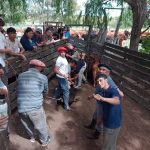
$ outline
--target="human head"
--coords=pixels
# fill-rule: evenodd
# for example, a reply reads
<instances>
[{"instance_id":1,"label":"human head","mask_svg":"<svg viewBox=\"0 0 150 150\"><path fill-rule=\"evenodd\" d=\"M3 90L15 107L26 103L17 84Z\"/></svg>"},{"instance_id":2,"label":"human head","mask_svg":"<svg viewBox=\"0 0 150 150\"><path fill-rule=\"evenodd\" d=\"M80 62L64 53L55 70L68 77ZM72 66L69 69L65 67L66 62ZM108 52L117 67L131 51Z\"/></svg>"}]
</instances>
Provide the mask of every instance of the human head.
<instances>
[{"instance_id":1,"label":"human head","mask_svg":"<svg viewBox=\"0 0 150 150\"><path fill-rule=\"evenodd\" d=\"M108 86L107 75L103 74L99 74L97 78L98 83L101 89L107 89L109 85Z\"/></svg>"},{"instance_id":2,"label":"human head","mask_svg":"<svg viewBox=\"0 0 150 150\"><path fill-rule=\"evenodd\" d=\"M52 36L52 32L50 28L48 28L45 30L45 34L50 37Z\"/></svg>"},{"instance_id":3,"label":"human head","mask_svg":"<svg viewBox=\"0 0 150 150\"><path fill-rule=\"evenodd\" d=\"M108 74L109 76L111 71L112 71L111 67L105 64L100 64L99 66L98 64L99 72L100 74L104 74L108 76Z\"/></svg>"},{"instance_id":4,"label":"human head","mask_svg":"<svg viewBox=\"0 0 150 150\"><path fill-rule=\"evenodd\" d=\"M69 63L71 68L72 68L76 67L77 63L75 60L71 60Z\"/></svg>"},{"instance_id":5,"label":"human head","mask_svg":"<svg viewBox=\"0 0 150 150\"><path fill-rule=\"evenodd\" d=\"M42 30L39 28L38 27L35 31L35 35L38 37L41 37L42 33Z\"/></svg>"},{"instance_id":6,"label":"human head","mask_svg":"<svg viewBox=\"0 0 150 150\"><path fill-rule=\"evenodd\" d=\"M32 28L28 27L25 31L24 34L28 39L32 39L33 35L33 31Z\"/></svg>"},{"instance_id":7,"label":"human head","mask_svg":"<svg viewBox=\"0 0 150 150\"><path fill-rule=\"evenodd\" d=\"M85 59L86 53L82 52L80 54L80 58L83 59Z\"/></svg>"},{"instance_id":8,"label":"human head","mask_svg":"<svg viewBox=\"0 0 150 150\"><path fill-rule=\"evenodd\" d=\"M2 64L0 64L0 76L4 75L4 72Z\"/></svg>"},{"instance_id":9,"label":"human head","mask_svg":"<svg viewBox=\"0 0 150 150\"><path fill-rule=\"evenodd\" d=\"M65 47L61 46L62 47L58 47L57 51L60 53L60 56L65 57L67 50Z\"/></svg>"},{"instance_id":10,"label":"human head","mask_svg":"<svg viewBox=\"0 0 150 150\"><path fill-rule=\"evenodd\" d=\"M46 66L43 62L37 59L33 59L29 62L30 68L35 68L41 72L43 71Z\"/></svg>"},{"instance_id":11,"label":"human head","mask_svg":"<svg viewBox=\"0 0 150 150\"><path fill-rule=\"evenodd\" d=\"M3 27L5 24L4 20L1 18L0 19L0 33L3 29Z\"/></svg>"},{"instance_id":12,"label":"human head","mask_svg":"<svg viewBox=\"0 0 150 150\"><path fill-rule=\"evenodd\" d=\"M16 38L16 29L12 27L11 27L7 29L7 34L10 40L14 41Z\"/></svg>"}]
</instances>

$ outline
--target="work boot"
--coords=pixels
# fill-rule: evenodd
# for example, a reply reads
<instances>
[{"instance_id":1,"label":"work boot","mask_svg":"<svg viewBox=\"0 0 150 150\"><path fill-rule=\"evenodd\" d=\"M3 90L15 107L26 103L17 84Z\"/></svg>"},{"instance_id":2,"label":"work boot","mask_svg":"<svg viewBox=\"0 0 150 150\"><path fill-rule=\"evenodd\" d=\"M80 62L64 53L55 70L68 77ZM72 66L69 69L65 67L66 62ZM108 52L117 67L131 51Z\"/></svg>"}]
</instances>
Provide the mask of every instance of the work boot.
<instances>
[{"instance_id":1,"label":"work boot","mask_svg":"<svg viewBox=\"0 0 150 150\"><path fill-rule=\"evenodd\" d=\"M95 132L91 135L87 136L88 139L95 139L93 140L99 139L100 133L99 131L95 130Z\"/></svg>"},{"instance_id":2,"label":"work boot","mask_svg":"<svg viewBox=\"0 0 150 150\"><path fill-rule=\"evenodd\" d=\"M95 129L96 121L95 119L92 119L91 123L89 125L85 125L85 128L90 129Z\"/></svg>"}]
</instances>

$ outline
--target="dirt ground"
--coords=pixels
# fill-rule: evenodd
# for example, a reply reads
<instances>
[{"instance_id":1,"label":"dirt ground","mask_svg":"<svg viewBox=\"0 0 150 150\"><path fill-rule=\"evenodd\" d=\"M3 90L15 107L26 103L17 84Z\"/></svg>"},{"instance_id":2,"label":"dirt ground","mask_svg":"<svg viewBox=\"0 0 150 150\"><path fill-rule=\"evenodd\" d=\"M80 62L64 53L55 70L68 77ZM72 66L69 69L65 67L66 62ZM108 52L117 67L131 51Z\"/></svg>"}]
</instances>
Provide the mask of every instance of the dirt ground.
<instances>
[{"instance_id":1,"label":"dirt ground","mask_svg":"<svg viewBox=\"0 0 150 150\"><path fill-rule=\"evenodd\" d=\"M95 102L87 100L88 95L95 90L90 85L84 84L82 89L77 92L77 96L81 96L81 100L71 105L72 111L65 111L62 107L56 108L56 103L51 100L45 100L44 104L45 112L46 110L47 121L50 133L53 137L53 139L49 145L45 148L41 147L41 146L38 142L32 143L27 139L27 136L19 121L17 113L14 113L11 118L10 137L11 146L10 150L70 150L100 150L103 139L102 134L99 140L93 140L87 139L87 135L92 133L94 131L90 131L84 128L85 124L89 123L91 117L95 107ZM150 112L142 107L138 104L127 98L122 99L123 111L123 121L122 126L118 140L117 145L117 150L150 150ZM56 81L52 80L49 85L51 93L55 86L55 82Z\"/></svg>"}]
</instances>

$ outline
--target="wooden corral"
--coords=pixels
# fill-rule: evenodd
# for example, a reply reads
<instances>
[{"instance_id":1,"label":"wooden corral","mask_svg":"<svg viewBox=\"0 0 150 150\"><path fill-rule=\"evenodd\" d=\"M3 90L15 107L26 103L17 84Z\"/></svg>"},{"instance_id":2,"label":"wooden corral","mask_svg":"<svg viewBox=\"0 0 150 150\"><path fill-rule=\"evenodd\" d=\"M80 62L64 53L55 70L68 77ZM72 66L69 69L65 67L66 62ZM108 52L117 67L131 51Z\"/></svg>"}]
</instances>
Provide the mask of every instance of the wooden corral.
<instances>
[{"instance_id":1,"label":"wooden corral","mask_svg":"<svg viewBox=\"0 0 150 150\"><path fill-rule=\"evenodd\" d=\"M44 62L45 63L47 68L45 69L44 74L49 78L50 78L54 75L53 71L53 67L55 63L57 56L58 58L58 52L57 54L56 48L66 43L66 40L62 40L62 41L57 42L49 46L45 46L40 48L38 48L36 52L26 52L25 56L26 56L28 61L24 62L23 62L17 58L9 58L8 61L7 75L8 79L8 81L9 97L10 107L12 111L15 107L16 109L16 80L19 74L27 70L29 66L28 64L31 59L38 59Z\"/></svg>"},{"instance_id":2,"label":"wooden corral","mask_svg":"<svg viewBox=\"0 0 150 150\"><path fill-rule=\"evenodd\" d=\"M71 38L70 41L72 43L77 47L81 48L83 50L90 55L93 59L98 58L100 59L102 63L105 63L111 66L113 71L112 70L111 76L112 74L113 78L119 87L123 90L125 94L148 109L150 110L150 59L150 55L140 53L140 52L133 51L129 49L125 48L115 45L107 43L103 46L95 42L86 42L82 40L75 38Z\"/></svg>"}]
</instances>

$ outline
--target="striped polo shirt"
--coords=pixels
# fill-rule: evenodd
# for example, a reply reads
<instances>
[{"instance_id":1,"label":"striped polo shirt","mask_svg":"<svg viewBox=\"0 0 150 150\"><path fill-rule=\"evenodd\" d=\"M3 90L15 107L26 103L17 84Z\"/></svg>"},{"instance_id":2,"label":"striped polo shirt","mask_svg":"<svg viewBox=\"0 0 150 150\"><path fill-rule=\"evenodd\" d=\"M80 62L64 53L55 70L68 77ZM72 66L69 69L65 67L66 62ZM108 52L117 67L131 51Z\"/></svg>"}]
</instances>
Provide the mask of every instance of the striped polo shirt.
<instances>
[{"instance_id":1,"label":"striped polo shirt","mask_svg":"<svg viewBox=\"0 0 150 150\"><path fill-rule=\"evenodd\" d=\"M43 93L49 92L48 91L48 80L46 76L40 73L37 69L33 68L30 68L29 70L25 72L20 74L17 80L17 103L18 111L19 113L28 112L33 110L42 106L43 102Z\"/></svg>"}]
</instances>

